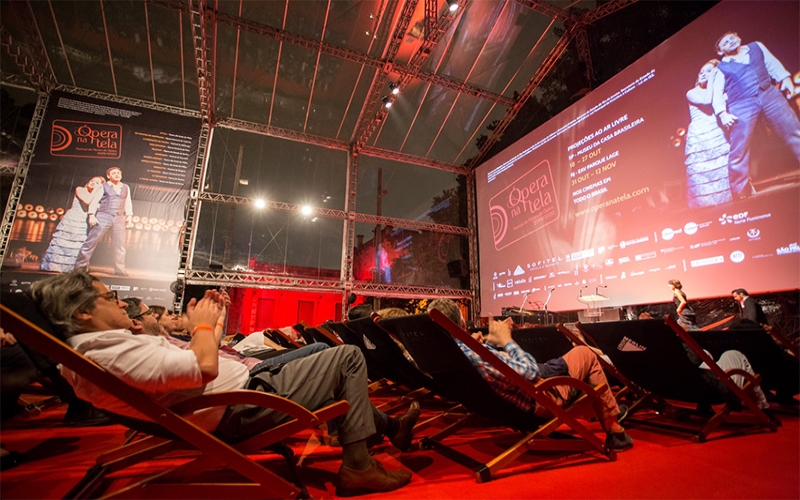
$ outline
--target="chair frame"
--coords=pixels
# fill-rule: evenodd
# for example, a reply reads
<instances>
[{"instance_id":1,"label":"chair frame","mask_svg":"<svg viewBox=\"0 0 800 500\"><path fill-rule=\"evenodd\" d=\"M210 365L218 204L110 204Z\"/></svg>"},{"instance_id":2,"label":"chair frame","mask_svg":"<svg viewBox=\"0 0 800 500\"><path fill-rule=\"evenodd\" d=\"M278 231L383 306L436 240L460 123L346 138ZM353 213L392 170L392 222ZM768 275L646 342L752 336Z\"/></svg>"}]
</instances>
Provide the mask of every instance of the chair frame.
<instances>
[{"instance_id":1,"label":"chair frame","mask_svg":"<svg viewBox=\"0 0 800 500\"><path fill-rule=\"evenodd\" d=\"M504 468L529 451L596 452L606 459L615 460L616 452L607 448L604 442L576 419L575 415L591 405L598 418L602 418L602 403L598 395L609 388L605 385L594 387L571 377L554 377L534 383L520 375L461 328L447 318L439 310L432 310L427 315L443 333L462 342L526 393L552 416L542 423L532 412L524 436L514 444L489 461L483 463L443 443L444 439L475 420L475 414L465 415L452 424L431 436L422 439L423 447L433 449L448 458L473 470L477 482L491 481ZM546 394L555 387L564 385L572 386L584 394L568 407L561 407ZM551 437L561 425L565 425L577 434L577 439L555 439ZM496 420L495 408L483 408L482 414ZM395 331L396 335L404 342L403 332ZM413 355L413 346L403 342ZM494 390L482 377L477 377L489 387ZM458 401L469 408L471 404L465 401ZM401 321L406 318L392 318L394 322ZM431 373L433 380L437 380L436 373ZM505 401L498 393L497 398ZM505 427L509 424L498 424Z\"/></svg>"},{"instance_id":2,"label":"chair frame","mask_svg":"<svg viewBox=\"0 0 800 500\"><path fill-rule=\"evenodd\" d=\"M698 427L692 427L662 422L654 422L635 420L630 417L636 412L648 408L662 409L668 404L666 399L637 385L631 378L626 376L616 367L607 363L607 369L625 383L635 399L629 407L629 416L626 422L647 424L674 431L690 433L694 441L701 443L707 441L709 435L727 423L748 425L752 428L765 428L771 432L776 432L779 423L761 410L749 392L753 386L760 385L761 375L752 375L742 370L735 369L724 371L700 346L695 339L667 314L662 320L698 357L743 404L743 410L735 412L726 404L719 405L714 414ZM583 327L579 322L576 326L586 338L596 345L596 340ZM740 388L730 377L734 375L742 375L746 381L744 387Z\"/></svg>"},{"instance_id":3,"label":"chair frame","mask_svg":"<svg viewBox=\"0 0 800 500\"><path fill-rule=\"evenodd\" d=\"M28 345L87 379L152 420L145 424L158 426L175 439L150 436L124 445L98 457L96 463L68 494L68 498L78 497L89 492L95 483L106 474L163 454L177 447L188 447L200 452L201 456L184 464L158 473L104 496L110 498L143 494L158 498L296 498L307 493L304 487L289 482L246 456L282 441L300 431L318 426L323 422L346 413L350 405L345 401L340 401L313 412L289 400L272 394L244 390L204 395L187 400L171 408L167 408L142 392L130 386L43 329L0 303L3 326ZM250 404L272 409L290 415L293 419L234 445L228 444L184 418L180 413L191 413L199 409L237 404ZM251 481L235 483L186 483L182 481L220 464L232 469Z\"/></svg>"}]
</instances>

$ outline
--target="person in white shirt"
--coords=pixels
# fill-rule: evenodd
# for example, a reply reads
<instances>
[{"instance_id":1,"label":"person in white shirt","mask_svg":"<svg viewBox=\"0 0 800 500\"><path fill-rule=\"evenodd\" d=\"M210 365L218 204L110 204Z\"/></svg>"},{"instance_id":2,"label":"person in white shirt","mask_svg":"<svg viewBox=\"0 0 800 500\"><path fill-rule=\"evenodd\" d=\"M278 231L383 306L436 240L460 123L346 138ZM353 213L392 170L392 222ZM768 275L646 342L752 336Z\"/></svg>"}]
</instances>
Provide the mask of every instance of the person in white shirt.
<instances>
[{"instance_id":1,"label":"person in white shirt","mask_svg":"<svg viewBox=\"0 0 800 500\"><path fill-rule=\"evenodd\" d=\"M92 198L87 209L89 230L87 237L80 249L76 260L74 269L87 267L98 244L108 231L111 231L112 248L114 253L114 273L119 276L128 276L125 265L126 247L126 226L131 220L133 212L129 186L121 182L122 176L122 171L120 167L114 166L105 171L108 181L92 192Z\"/></svg>"},{"instance_id":2,"label":"person in white shirt","mask_svg":"<svg viewBox=\"0 0 800 500\"><path fill-rule=\"evenodd\" d=\"M95 277L82 269L36 281L31 287L31 296L44 314L72 347L128 384L168 406L201 394L243 389L271 392L287 398L313 411L338 400L348 400L351 410L334 421L343 450L343 461L339 473L338 493L390 491L409 483L412 475L408 470L387 471L369 455L366 438L385 433L397 448L407 449L411 441L413 427L419 416L419 405L414 405L403 417L391 418L375 409L368 397L366 366L362 353L354 346L338 346L287 364L279 370L265 372L251 378L245 365L219 356L218 349L221 336L214 327L224 306L219 293L210 289L196 305L187 325L192 336L189 348L185 350L170 344L165 337L150 335L133 335L130 330L132 323L125 310L126 304ZM277 411L248 405L238 405L226 408L205 410L192 415L191 419L198 425L214 433L223 440L237 442L288 420L287 416ZM67 368L63 368L62 373L78 394L101 409L122 415L141 419L146 417Z\"/></svg>"}]
</instances>

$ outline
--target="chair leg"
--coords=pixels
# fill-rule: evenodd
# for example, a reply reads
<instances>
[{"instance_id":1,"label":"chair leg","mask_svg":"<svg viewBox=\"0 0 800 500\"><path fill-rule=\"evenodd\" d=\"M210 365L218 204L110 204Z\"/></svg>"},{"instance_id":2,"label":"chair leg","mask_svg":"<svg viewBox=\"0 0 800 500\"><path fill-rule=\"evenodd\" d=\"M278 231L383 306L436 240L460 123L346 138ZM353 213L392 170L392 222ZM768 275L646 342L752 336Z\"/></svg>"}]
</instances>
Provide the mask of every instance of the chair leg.
<instances>
[{"instance_id":1,"label":"chair leg","mask_svg":"<svg viewBox=\"0 0 800 500\"><path fill-rule=\"evenodd\" d=\"M298 497L300 499L310 499L311 497L302 480L295 464L295 456L292 450L283 442L272 444L268 449L271 451L282 456L285 460L289 469L288 479L296 485L300 490Z\"/></svg>"}]
</instances>

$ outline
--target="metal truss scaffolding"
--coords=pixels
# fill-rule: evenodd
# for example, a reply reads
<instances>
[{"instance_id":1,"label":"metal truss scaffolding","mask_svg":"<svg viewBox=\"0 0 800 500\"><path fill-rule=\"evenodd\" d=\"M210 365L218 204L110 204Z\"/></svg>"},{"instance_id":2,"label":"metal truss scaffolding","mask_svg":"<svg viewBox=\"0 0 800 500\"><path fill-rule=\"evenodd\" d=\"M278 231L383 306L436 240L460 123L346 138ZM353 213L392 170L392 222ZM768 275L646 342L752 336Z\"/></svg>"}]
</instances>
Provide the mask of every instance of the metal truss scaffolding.
<instances>
[{"instance_id":1,"label":"metal truss scaffolding","mask_svg":"<svg viewBox=\"0 0 800 500\"><path fill-rule=\"evenodd\" d=\"M22 193L35 146L42 126L43 117L49 101L49 94L40 93L34 111L31 123L24 145L11 189L0 229L0 263L4 261L9 239L14 222L19 201Z\"/></svg>"}]
</instances>

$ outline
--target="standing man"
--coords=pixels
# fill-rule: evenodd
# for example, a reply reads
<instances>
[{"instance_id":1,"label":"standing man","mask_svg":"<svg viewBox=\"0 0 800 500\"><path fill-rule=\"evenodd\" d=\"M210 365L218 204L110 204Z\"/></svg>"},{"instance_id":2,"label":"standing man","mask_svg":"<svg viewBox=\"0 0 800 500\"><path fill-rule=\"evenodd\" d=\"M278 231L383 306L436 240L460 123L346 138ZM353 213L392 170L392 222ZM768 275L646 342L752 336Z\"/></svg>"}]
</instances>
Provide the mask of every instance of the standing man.
<instances>
[{"instance_id":1,"label":"standing man","mask_svg":"<svg viewBox=\"0 0 800 500\"><path fill-rule=\"evenodd\" d=\"M75 269L87 267L98 244L107 232L111 230L112 247L114 252L114 271L116 276L129 276L125 268L126 242L126 224L130 222L132 217L132 204L129 186L121 182L122 176L121 167L113 166L106 171L108 182L102 184L102 188L95 189L87 211L88 215L89 233L79 252L75 265Z\"/></svg>"},{"instance_id":2,"label":"standing man","mask_svg":"<svg viewBox=\"0 0 800 500\"><path fill-rule=\"evenodd\" d=\"M749 175L750 142L757 120L762 116L770 127L790 148L800 162L800 122L787 100L794 97L795 89L789 73L761 42L752 42L742 47L741 40L735 32L727 32L717 41L716 48L723 61L717 66L723 77L724 91L727 96L727 110L725 97L720 89L715 89L712 99L712 106L722 126L729 130L730 140L729 171L731 192L735 200L745 198L754 193ZM780 83L780 91L774 85Z\"/></svg>"},{"instance_id":3,"label":"standing man","mask_svg":"<svg viewBox=\"0 0 800 500\"><path fill-rule=\"evenodd\" d=\"M751 298L746 290L742 288L732 290L732 295L733 297L741 307L741 317L755 322L762 325L768 325L768 320L762 308L755 300Z\"/></svg>"}]
</instances>

